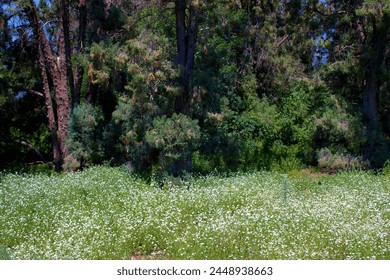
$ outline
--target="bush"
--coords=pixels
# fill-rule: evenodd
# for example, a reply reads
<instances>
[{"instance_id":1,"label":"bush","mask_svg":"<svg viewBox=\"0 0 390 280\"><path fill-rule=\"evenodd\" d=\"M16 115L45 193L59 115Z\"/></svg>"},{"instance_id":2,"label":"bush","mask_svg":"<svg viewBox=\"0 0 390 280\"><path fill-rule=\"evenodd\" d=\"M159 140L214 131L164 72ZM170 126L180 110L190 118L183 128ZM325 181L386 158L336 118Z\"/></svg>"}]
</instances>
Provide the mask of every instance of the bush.
<instances>
[{"instance_id":1,"label":"bush","mask_svg":"<svg viewBox=\"0 0 390 280\"><path fill-rule=\"evenodd\" d=\"M318 153L318 164L320 169L327 172L333 173L341 170L364 169L369 165L360 157L356 157L349 154L348 153L338 152L333 153L329 148L322 148Z\"/></svg>"},{"instance_id":2,"label":"bush","mask_svg":"<svg viewBox=\"0 0 390 280\"><path fill-rule=\"evenodd\" d=\"M384 165L382 169L382 174L386 176L390 176L390 160L387 160Z\"/></svg>"},{"instance_id":3,"label":"bush","mask_svg":"<svg viewBox=\"0 0 390 280\"><path fill-rule=\"evenodd\" d=\"M49 162L51 163L45 163L33 164L28 166L24 169L21 170L25 171L30 174L46 174L48 175L56 173L54 169L53 163Z\"/></svg>"},{"instance_id":4,"label":"bush","mask_svg":"<svg viewBox=\"0 0 390 280\"><path fill-rule=\"evenodd\" d=\"M323 86L312 86L302 83L294 87L286 98L282 101L282 105L278 116L278 120L280 129L278 135L282 148L276 149L273 146L273 155L280 159L285 159L290 158L295 164L314 165L317 163L323 168L332 170L358 168L362 168L366 165L361 158L355 156L360 152L360 148L365 141L364 130L360 114L355 114L349 106L341 98L331 94L327 88ZM328 151L333 151L332 157L327 156ZM320 151L318 155L316 151Z\"/></svg>"},{"instance_id":5,"label":"bush","mask_svg":"<svg viewBox=\"0 0 390 280\"><path fill-rule=\"evenodd\" d=\"M102 159L101 152L102 154L102 131L98 129L102 127L103 116L101 111L97 108L90 104L80 104L73 109L69 124L69 135L67 141L68 147L71 154L65 160L63 168L70 170L79 169L94 163L100 163Z\"/></svg>"},{"instance_id":6,"label":"bush","mask_svg":"<svg viewBox=\"0 0 390 280\"><path fill-rule=\"evenodd\" d=\"M364 134L364 128L362 118L359 114L355 114L351 113L346 103L342 99L330 94L330 96L324 100L324 105L318 111L314 118L314 122L316 127L315 134L315 144L323 146L319 148L330 146L335 147L342 147L354 154L358 153L362 145L366 140Z\"/></svg>"},{"instance_id":7,"label":"bush","mask_svg":"<svg viewBox=\"0 0 390 280\"><path fill-rule=\"evenodd\" d=\"M139 172L150 172L157 159L156 151L150 145L146 139L147 132L153 129L153 121L163 114L171 115L173 108L172 104L178 91L174 83L178 76L178 72L170 61L169 56L169 41L163 36L158 36L149 31L145 31L137 37L126 42L119 51L115 59L117 68L121 70L126 78L124 89L121 93L118 99L118 103L115 110L112 114L112 121L109 125L105 133L107 141L111 139L111 143L115 143L115 149L106 145L118 158L118 154L121 159L116 161L125 161L129 170Z\"/></svg>"},{"instance_id":8,"label":"bush","mask_svg":"<svg viewBox=\"0 0 390 280\"><path fill-rule=\"evenodd\" d=\"M166 116L156 118L153 122L153 126L154 128L146 133L146 140L150 146L159 150L159 159L161 171L166 171L171 174L179 174L184 170L188 171L192 169L192 164L190 159L191 153L198 145L198 141L200 140L200 129L197 121L190 118L182 114L174 114L170 119Z\"/></svg>"}]
</instances>

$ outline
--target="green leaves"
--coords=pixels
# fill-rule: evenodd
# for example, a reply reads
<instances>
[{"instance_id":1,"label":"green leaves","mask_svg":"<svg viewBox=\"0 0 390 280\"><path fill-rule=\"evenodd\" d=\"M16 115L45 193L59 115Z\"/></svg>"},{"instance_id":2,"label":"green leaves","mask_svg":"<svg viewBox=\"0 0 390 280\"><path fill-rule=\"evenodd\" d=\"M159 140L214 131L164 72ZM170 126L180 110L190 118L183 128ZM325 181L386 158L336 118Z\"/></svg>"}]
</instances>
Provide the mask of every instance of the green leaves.
<instances>
[{"instance_id":1,"label":"green leaves","mask_svg":"<svg viewBox=\"0 0 390 280\"><path fill-rule=\"evenodd\" d=\"M183 159L190 154L193 149L199 146L200 134L200 128L197 121L190 118L182 114L176 114L174 113L170 119L165 116L157 118L153 121L153 129L152 129L146 133L146 140L151 146L160 150L160 163L162 164L161 168L164 170L169 170L176 161Z\"/></svg>"},{"instance_id":2,"label":"green leaves","mask_svg":"<svg viewBox=\"0 0 390 280\"><path fill-rule=\"evenodd\" d=\"M100 163L102 152L102 130L103 116L101 110L90 104L82 103L74 108L69 123L69 130L67 144L71 153L71 156L65 159L64 169L67 170L82 168L94 163Z\"/></svg>"},{"instance_id":3,"label":"green leaves","mask_svg":"<svg viewBox=\"0 0 390 280\"><path fill-rule=\"evenodd\" d=\"M383 123L384 140L389 138L390 130L389 68L389 35L390 2L366 0L358 1L244 1L226 0L212 1L180 1L187 4L183 14L184 34L177 33L175 9L179 1L122 1L117 5L111 1L92 1L87 8L70 1L70 46L77 85L81 88L81 102L86 101L103 112L95 112L85 107L81 113L77 107L73 113L70 141L75 161L95 162L93 158L103 150L106 159L116 163L130 163L136 171L150 171L156 168L175 169L174 165L195 151L207 164L209 170L220 167L226 170L253 168L273 168L288 162L315 165L317 151L327 148L334 153L361 154L366 141L361 113L364 103L363 93L371 83L366 80L370 77L378 96L378 121ZM29 15L21 13L21 8L37 2L24 0L12 1L7 0L0 10L0 59L0 118L4 127L0 134L4 139L14 135L48 151L47 131L43 99L37 97L43 88L37 65L37 46L26 25ZM59 7L55 2L40 1L38 12L54 53L58 53L58 41L59 22L56 15ZM39 119L18 109L12 96L33 89L38 95L28 101L31 111L39 111ZM176 64L186 56L191 57L188 68ZM1 149L11 155L14 148L1 142ZM30 136L30 127L39 122L35 134ZM183 47L184 52L178 52L178 36ZM97 130L101 144L95 143ZM181 112L187 116L174 114ZM192 63L193 50L195 59Z\"/></svg>"}]
</instances>

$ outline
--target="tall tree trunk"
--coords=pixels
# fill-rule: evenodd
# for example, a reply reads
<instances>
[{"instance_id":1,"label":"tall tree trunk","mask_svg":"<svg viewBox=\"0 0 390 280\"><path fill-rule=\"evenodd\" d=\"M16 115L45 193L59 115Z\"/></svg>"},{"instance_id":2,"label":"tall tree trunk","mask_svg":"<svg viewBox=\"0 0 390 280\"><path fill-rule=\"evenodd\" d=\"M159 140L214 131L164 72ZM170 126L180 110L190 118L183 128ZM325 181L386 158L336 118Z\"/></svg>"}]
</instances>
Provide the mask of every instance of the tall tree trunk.
<instances>
[{"instance_id":1,"label":"tall tree trunk","mask_svg":"<svg viewBox=\"0 0 390 280\"><path fill-rule=\"evenodd\" d=\"M80 54L84 53L84 48L85 34L87 23L87 1L85 0L80 0L78 8L79 18L78 43L77 41L77 53ZM74 96L75 100L74 102L75 104L79 104L80 100L80 96L84 70L81 64L77 62L74 77Z\"/></svg>"},{"instance_id":2,"label":"tall tree trunk","mask_svg":"<svg viewBox=\"0 0 390 280\"><path fill-rule=\"evenodd\" d=\"M377 146L379 134L378 113L378 100L380 85L379 86L378 74L376 70L371 68L377 68L375 67L368 67L365 74L365 83L363 89L363 111L366 125L367 145L364 151L364 158L369 161L374 165L378 164L374 164L377 152Z\"/></svg>"},{"instance_id":3,"label":"tall tree trunk","mask_svg":"<svg viewBox=\"0 0 390 280\"><path fill-rule=\"evenodd\" d=\"M389 40L389 24L382 19L383 22L377 22L376 18L372 17L368 20L366 16L365 21L371 20L372 34L369 40L367 35L364 29L364 25L362 21L358 21L357 27L360 37L360 41L364 44L365 52L363 53L361 62L365 72L365 76L363 90L363 111L367 127L368 145L365 152L365 158L371 161L377 161L376 156L383 151L378 151L378 146L381 128L380 126L378 114L378 101L381 85L383 81L380 79L381 68L384 62L385 55Z\"/></svg>"},{"instance_id":4,"label":"tall tree trunk","mask_svg":"<svg viewBox=\"0 0 390 280\"><path fill-rule=\"evenodd\" d=\"M186 13L187 9L187 0L176 0L175 3L176 27L176 37L177 49L176 62L181 69L180 80L181 93L176 100L175 109L177 113L183 113L186 115L191 116L191 94L190 83L192 71L193 70L198 28L197 23L198 11L190 2L188 9L188 18ZM187 16L188 21L185 20Z\"/></svg>"},{"instance_id":5,"label":"tall tree trunk","mask_svg":"<svg viewBox=\"0 0 390 280\"><path fill-rule=\"evenodd\" d=\"M68 94L68 76L66 58L65 41L62 21L62 17L60 17L59 49L57 58L54 56L44 31L43 27L33 0L30 0L29 5L24 6L23 9L28 16L32 27L37 39L40 50L39 58L41 67L42 78L48 80L47 75L47 69L49 73L53 84L57 111L56 118L56 134L61 152L58 160L56 150L54 154L56 164L60 164L69 153L66 143L68 129L68 125L70 105ZM48 82L44 83L45 89L47 97L50 91ZM50 105L48 97L46 99L46 106L52 110L53 104ZM49 120L50 129L54 129L53 122ZM52 148L57 150L56 146Z\"/></svg>"},{"instance_id":6,"label":"tall tree trunk","mask_svg":"<svg viewBox=\"0 0 390 280\"><path fill-rule=\"evenodd\" d=\"M177 56L176 61L179 65L183 67L185 66L186 42L186 25L185 27L186 0L176 0L175 3L176 26L176 32L177 52Z\"/></svg>"},{"instance_id":7,"label":"tall tree trunk","mask_svg":"<svg viewBox=\"0 0 390 280\"><path fill-rule=\"evenodd\" d=\"M363 111L367 124L368 134L374 133L372 132L377 129L378 109L378 101L379 89L380 89L378 76L379 74L379 69L381 61L381 56L378 49L380 40L378 37L375 21L374 19L373 24L373 29L372 39L367 43L366 38L367 40L366 32L364 28L364 21L359 19L357 22L357 28L359 36L360 42L366 50L362 57L361 62L365 70L365 75L363 89ZM374 54L369 54L370 51ZM368 20L366 16L365 21ZM377 50L373 52L372 50Z\"/></svg>"},{"instance_id":8,"label":"tall tree trunk","mask_svg":"<svg viewBox=\"0 0 390 280\"><path fill-rule=\"evenodd\" d=\"M70 23L69 16L69 0L60 0L60 11L62 24L61 27L64 38L65 58L67 74L68 83L71 99L71 105L72 109L77 103L78 105L79 101L75 93L73 73L71 59L71 51L70 40L69 27Z\"/></svg>"},{"instance_id":9,"label":"tall tree trunk","mask_svg":"<svg viewBox=\"0 0 390 280\"><path fill-rule=\"evenodd\" d=\"M65 158L69 153L66 143L68 132L68 125L70 109L70 102L68 94L68 73L66 65L66 60L65 39L62 31L59 36L59 62L58 73L55 74L60 78L54 81L56 94L55 96L56 100L57 107L58 129L58 135L60 142L62 157Z\"/></svg>"},{"instance_id":10,"label":"tall tree trunk","mask_svg":"<svg viewBox=\"0 0 390 280\"><path fill-rule=\"evenodd\" d=\"M199 11L193 6L192 1L189 1L188 8L186 0L175 0L176 31L176 39L177 47L176 62L181 71L179 81L181 89L181 94L175 99L175 109L176 113L182 113L190 117L192 114L191 102L192 98L190 81L193 69L198 30L197 19ZM192 171L192 160L191 153L188 153L185 157L177 162L175 169L179 170Z\"/></svg>"},{"instance_id":11,"label":"tall tree trunk","mask_svg":"<svg viewBox=\"0 0 390 280\"><path fill-rule=\"evenodd\" d=\"M39 46L39 53L38 53L41 72L41 76L43 85L45 102L46 107L47 111L47 115L49 124L49 129L52 142L53 155L54 165L56 171L60 171L62 163L61 156L61 152L59 143L57 135L57 125L54 112L52 100L50 90L49 83L46 70L46 66L44 60L41 43Z\"/></svg>"},{"instance_id":12,"label":"tall tree trunk","mask_svg":"<svg viewBox=\"0 0 390 280\"><path fill-rule=\"evenodd\" d=\"M363 88L363 108L369 132L375 130L378 128L378 99L380 87L379 83L378 74L376 69L369 69L373 67L368 67L366 73L365 84Z\"/></svg>"}]
</instances>

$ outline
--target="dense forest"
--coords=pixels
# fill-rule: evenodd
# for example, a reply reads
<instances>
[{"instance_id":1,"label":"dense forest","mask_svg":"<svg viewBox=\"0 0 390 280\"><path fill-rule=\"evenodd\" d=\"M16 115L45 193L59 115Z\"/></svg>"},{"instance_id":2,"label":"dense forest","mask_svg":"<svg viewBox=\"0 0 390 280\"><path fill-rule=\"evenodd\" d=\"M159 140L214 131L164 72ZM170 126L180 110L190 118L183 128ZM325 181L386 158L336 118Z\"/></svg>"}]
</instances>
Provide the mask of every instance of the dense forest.
<instances>
[{"instance_id":1,"label":"dense forest","mask_svg":"<svg viewBox=\"0 0 390 280\"><path fill-rule=\"evenodd\" d=\"M136 173L181 175L190 172L269 170L289 170L313 167L330 172L342 169L383 168L390 156L390 1L306 0L177 0L173 1L161 0L1 0L0 12L0 170L79 170L96 164L123 165Z\"/></svg>"}]
</instances>

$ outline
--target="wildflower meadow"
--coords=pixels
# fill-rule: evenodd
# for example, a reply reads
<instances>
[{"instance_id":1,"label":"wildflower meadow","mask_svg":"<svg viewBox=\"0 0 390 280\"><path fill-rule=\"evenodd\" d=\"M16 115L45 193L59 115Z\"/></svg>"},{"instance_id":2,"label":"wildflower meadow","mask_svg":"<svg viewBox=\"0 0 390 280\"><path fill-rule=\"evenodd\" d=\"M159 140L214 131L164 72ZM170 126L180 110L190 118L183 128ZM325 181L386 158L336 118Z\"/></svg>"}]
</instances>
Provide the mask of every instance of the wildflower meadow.
<instances>
[{"instance_id":1,"label":"wildflower meadow","mask_svg":"<svg viewBox=\"0 0 390 280\"><path fill-rule=\"evenodd\" d=\"M390 259L390 177L363 172L345 172L330 176L313 176L305 174L282 174L271 172L239 173L228 176L216 175L201 176L177 181L167 179L162 186L151 180L136 177L120 168L94 167L81 172L48 175L40 174L0 174L0 259L42 259L46 260L71 259L170 259L234 259L238 260L255 259L322 259Z\"/></svg>"}]
</instances>

